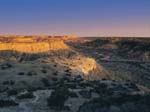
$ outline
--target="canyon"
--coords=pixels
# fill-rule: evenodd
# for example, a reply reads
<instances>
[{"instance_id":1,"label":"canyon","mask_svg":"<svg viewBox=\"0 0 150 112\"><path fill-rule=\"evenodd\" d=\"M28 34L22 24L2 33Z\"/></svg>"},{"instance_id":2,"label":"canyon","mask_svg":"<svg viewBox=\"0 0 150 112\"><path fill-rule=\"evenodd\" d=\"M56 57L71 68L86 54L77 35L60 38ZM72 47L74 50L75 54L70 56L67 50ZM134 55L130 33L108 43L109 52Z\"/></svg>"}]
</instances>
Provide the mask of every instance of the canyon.
<instances>
[{"instance_id":1,"label":"canyon","mask_svg":"<svg viewBox=\"0 0 150 112\"><path fill-rule=\"evenodd\" d=\"M50 112L48 111L55 112L95 112L99 111L106 112L110 112L114 111L121 112L129 112L133 110L137 112L143 111L144 112L148 112L150 104L149 102L150 96L150 75L149 77L150 69L150 39L140 38L117 38L108 37L106 38L90 37L62 36L0 36L0 112ZM134 102L138 101L138 103Z\"/></svg>"},{"instance_id":2,"label":"canyon","mask_svg":"<svg viewBox=\"0 0 150 112\"><path fill-rule=\"evenodd\" d=\"M4 41L7 37L4 39L0 39L1 40L0 49L0 59L4 61L20 62L24 61L25 64L27 60L28 61L35 61L35 63L39 61L36 60L42 61L43 60L47 61L47 59L50 63L51 64L56 64L57 62L58 65L67 66L68 68L73 70L73 72L78 72L78 76L79 75L81 74L85 76L89 75L89 71L90 72L92 76L92 72L96 72L94 74L97 72L103 72L101 76L104 76L106 73L104 69L103 71L103 68L99 66L98 65L94 59L81 55L66 44L64 42L65 39L67 38L67 40L72 39L71 37L47 37L48 36L44 37L20 37L13 37L7 40L10 40L6 42ZM53 63L52 60L55 60L55 62Z\"/></svg>"}]
</instances>

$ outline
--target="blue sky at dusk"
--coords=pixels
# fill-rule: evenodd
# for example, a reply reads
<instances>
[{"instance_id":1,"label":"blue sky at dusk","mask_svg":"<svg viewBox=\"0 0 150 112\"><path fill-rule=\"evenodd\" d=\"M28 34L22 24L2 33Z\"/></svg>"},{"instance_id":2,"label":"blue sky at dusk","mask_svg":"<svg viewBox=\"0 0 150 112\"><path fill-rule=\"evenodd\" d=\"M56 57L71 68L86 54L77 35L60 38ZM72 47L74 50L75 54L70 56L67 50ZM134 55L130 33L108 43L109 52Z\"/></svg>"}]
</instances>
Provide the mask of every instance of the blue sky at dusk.
<instances>
[{"instance_id":1,"label":"blue sky at dusk","mask_svg":"<svg viewBox=\"0 0 150 112\"><path fill-rule=\"evenodd\" d=\"M150 0L0 0L0 34L4 34L33 35L40 35L44 34L51 35L66 35L89 36L150 36Z\"/></svg>"}]
</instances>

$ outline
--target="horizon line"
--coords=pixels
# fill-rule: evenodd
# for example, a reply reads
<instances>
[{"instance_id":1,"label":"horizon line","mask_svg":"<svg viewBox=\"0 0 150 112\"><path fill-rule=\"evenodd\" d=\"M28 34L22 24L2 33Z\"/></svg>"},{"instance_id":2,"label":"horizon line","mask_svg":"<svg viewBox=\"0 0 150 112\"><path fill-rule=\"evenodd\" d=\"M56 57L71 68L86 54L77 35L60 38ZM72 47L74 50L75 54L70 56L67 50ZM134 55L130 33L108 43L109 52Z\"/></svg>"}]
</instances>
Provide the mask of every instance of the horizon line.
<instances>
[{"instance_id":1,"label":"horizon line","mask_svg":"<svg viewBox=\"0 0 150 112\"><path fill-rule=\"evenodd\" d=\"M96 37L103 38L112 37L114 37L118 38L116 37L125 38L150 38L150 36L117 36L111 35L113 36L109 35L111 36L85 36L71 35L57 35L43 34L26 34L28 35L24 34L0 34L0 37L5 36L3 37L16 36L45 36L58 37L56 36L65 37L65 36L68 37L66 36L71 37L79 37L83 38L88 37L94 37L92 38Z\"/></svg>"}]
</instances>

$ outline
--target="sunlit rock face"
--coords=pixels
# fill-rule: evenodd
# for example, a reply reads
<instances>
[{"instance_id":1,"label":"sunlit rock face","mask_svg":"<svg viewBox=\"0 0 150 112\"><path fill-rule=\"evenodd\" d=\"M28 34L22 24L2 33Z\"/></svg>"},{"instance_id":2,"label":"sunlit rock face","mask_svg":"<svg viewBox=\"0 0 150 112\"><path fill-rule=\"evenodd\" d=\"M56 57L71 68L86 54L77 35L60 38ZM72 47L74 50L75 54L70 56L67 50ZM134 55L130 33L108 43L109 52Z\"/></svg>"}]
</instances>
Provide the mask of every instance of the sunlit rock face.
<instances>
[{"instance_id":1,"label":"sunlit rock face","mask_svg":"<svg viewBox=\"0 0 150 112\"><path fill-rule=\"evenodd\" d=\"M19 37L21 38L16 38L8 42L1 42L0 45L0 51L6 51L10 50L19 52L33 54L47 52L52 51L63 50L67 50L70 48L61 40L55 40L47 38L44 39L40 41L38 41L33 38L25 38Z\"/></svg>"},{"instance_id":2,"label":"sunlit rock face","mask_svg":"<svg viewBox=\"0 0 150 112\"><path fill-rule=\"evenodd\" d=\"M68 46L67 46L62 42L64 41L54 41L52 42L41 42L33 43L35 42L29 43L1 43L0 45L0 49L1 51L4 50L2 51L7 50L5 51L10 50L19 52L33 54L46 52L51 51L64 50L69 49Z\"/></svg>"},{"instance_id":3,"label":"sunlit rock face","mask_svg":"<svg viewBox=\"0 0 150 112\"><path fill-rule=\"evenodd\" d=\"M0 57L4 59L4 60L8 60L15 61L13 60L22 61L32 61L37 59L42 58L53 56L63 56L68 57L75 54L74 51L69 48L70 47L66 45L63 40L63 37L43 37L23 37L18 36L16 37L0 37Z\"/></svg>"},{"instance_id":4,"label":"sunlit rock face","mask_svg":"<svg viewBox=\"0 0 150 112\"><path fill-rule=\"evenodd\" d=\"M58 61L59 65L64 65L65 63L65 66L71 70L73 75L79 75L84 77L84 79L92 80L96 80L108 77L109 74L107 72L101 65L97 64L97 63L94 59L86 57L79 55L78 56L72 59L66 59L60 60Z\"/></svg>"}]
</instances>

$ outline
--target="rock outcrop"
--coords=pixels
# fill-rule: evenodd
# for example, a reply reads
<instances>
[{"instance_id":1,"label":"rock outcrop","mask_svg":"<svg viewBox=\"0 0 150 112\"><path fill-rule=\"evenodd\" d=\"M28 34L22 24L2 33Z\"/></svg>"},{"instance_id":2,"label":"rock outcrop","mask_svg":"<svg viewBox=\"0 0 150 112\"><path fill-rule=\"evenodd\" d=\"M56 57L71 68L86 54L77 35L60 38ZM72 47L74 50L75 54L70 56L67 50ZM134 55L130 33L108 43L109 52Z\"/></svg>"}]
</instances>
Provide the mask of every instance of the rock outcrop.
<instances>
[{"instance_id":1,"label":"rock outcrop","mask_svg":"<svg viewBox=\"0 0 150 112\"><path fill-rule=\"evenodd\" d=\"M32 54L41 53L52 51L63 50L69 50L69 47L65 44L64 43L62 40L57 40L49 39L41 41L35 41L34 39L30 38L18 38L16 39L15 39L9 42L1 42L0 45L0 51L9 51L7 50L15 51L19 52Z\"/></svg>"}]
</instances>

